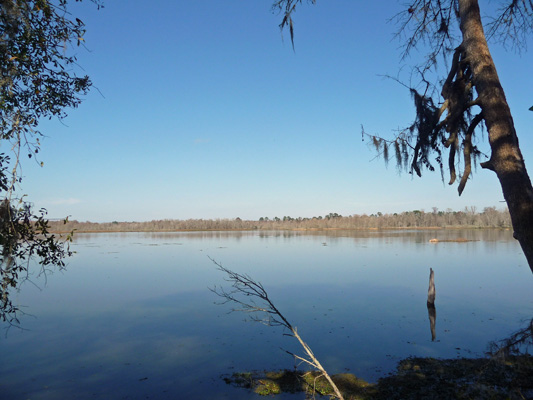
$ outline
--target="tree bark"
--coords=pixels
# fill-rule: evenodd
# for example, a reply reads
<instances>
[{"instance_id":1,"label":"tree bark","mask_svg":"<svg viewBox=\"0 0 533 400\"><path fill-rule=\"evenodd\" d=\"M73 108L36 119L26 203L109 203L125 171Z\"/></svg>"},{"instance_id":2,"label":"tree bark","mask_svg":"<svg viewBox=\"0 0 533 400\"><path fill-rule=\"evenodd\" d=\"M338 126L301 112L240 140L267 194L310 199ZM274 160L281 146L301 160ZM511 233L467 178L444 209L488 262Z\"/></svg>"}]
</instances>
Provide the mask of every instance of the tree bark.
<instances>
[{"instance_id":1,"label":"tree bark","mask_svg":"<svg viewBox=\"0 0 533 400\"><path fill-rule=\"evenodd\" d=\"M432 341L435 341L436 337L436 311L435 304L436 292L434 280L434 271L430 267L430 274L428 292L427 303L428 315L430 323L430 328L432 337Z\"/></svg>"},{"instance_id":2,"label":"tree bark","mask_svg":"<svg viewBox=\"0 0 533 400\"><path fill-rule=\"evenodd\" d=\"M515 237L520 244L533 273L533 188L524 163L510 110L493 61L488 47L481 20L478 0L458 0L459 6L460 27L463 37L463 45L466 55L466 59L472 71L473 79L482 113L488 132L491 154L489 161L482 163L482 167L493 171L497 174L511 217Z\"/></svg>"}]
</instances>

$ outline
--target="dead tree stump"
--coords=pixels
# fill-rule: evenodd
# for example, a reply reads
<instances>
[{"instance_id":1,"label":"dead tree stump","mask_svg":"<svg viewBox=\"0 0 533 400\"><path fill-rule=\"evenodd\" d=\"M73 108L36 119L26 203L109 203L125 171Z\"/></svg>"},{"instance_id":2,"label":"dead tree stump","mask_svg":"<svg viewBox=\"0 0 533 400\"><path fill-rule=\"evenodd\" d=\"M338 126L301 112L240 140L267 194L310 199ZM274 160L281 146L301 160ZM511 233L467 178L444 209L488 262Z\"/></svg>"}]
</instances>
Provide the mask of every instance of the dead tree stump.
<instances>
[{"instance_id":1,"label":"dead tree stump","mask_svg":"<svg viewBox=\"0 0 533 400\"><path fill-rule=\"evenodd\" d=\"M430 273L429 284L427 302L427 307L430 308L430 307L434 308L435 306L435 301L436 293L434 279L434 272L431 267L430 269Z\"/></svg>"}]
</instances>

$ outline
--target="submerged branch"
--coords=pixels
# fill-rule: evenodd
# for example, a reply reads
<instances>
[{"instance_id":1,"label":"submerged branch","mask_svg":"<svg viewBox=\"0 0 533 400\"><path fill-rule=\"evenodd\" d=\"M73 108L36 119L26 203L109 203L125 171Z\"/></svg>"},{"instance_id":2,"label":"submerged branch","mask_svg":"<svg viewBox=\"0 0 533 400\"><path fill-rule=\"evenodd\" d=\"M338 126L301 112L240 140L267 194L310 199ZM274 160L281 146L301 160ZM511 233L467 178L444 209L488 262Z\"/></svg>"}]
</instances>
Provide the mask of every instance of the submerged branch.
<instances>
[{"instance_id":1,"label":"submerged branch","mask_svg":"<svg viewBox=\"0 0 533 400\"><path fill-rule=\"evenodd\" d=\"M489 355L495 358L507 359L511 356L516 356L522 354L527 354L530 352L527 350L533 346L533 317L525 326L512 334L508 337L498 342L492 342L490 345Z\"/></svg>"}]
</instances>

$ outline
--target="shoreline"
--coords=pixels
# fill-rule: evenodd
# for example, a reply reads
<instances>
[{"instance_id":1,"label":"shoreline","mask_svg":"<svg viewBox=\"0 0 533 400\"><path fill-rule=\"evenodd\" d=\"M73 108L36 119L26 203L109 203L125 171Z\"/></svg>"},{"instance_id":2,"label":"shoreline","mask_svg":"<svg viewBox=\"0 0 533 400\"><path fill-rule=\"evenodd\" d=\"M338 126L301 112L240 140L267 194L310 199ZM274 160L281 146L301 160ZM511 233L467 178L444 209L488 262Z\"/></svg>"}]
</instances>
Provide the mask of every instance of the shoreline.
<instances>
[{"instance_id":1,"label":"shoreline","mask_svg":"<svg viewBox=\"0 0 533 400\"><path fill-rule=\"evenodd\" d=\"M185 229L108 229L110 230L102 229L79 229L75 228L72 230L59 230L51 228L49 231L54 234L87 233L169 233L192 232L259 232L278 231L299 232L346 231L369 232L392 231L440 231L463 230L493 230L510 231L511 227L488 227L466 226L450 226L446 227L393 227L371 228L289 228L283 227L277 228L273 227L268 229L262 228L223 229L225 228Z\"/></svg>"}]
</instances>

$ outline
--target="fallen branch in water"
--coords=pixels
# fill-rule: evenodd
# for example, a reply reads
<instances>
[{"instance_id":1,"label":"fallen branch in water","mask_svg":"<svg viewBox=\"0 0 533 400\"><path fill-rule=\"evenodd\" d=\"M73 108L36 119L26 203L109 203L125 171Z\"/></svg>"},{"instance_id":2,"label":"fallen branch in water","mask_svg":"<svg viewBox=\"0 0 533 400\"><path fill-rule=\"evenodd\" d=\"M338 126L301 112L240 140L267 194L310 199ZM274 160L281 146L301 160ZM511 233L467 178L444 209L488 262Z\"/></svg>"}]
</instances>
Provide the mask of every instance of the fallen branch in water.
<instances>
[{"instance_id":1,"label":"fallen branch in water","mask_svg":"<svg viewBox=\"0 0 533 400\"><path fill-rule=\"evenodd\" d=\"M292 326L276 307L271 300L262 284L245 274L240 274L232 271L224 267L219 263L209 257L212 262L217 266L217 269L223 272L227 275L225 280L231 283L232 290L227 291L222 287L215 287L210 290L225 300L219 304L233 303L238 304L240 308L234 309L231 311L241 311L249 314L251 320L262 323L269 326L282 326L286 328L291 332L290 336L296 338L305 351L307 358L286 351L297 359L308 364L319 371L321 375L325 377L333 389L335 396L341 400L345 400L330 376L322 366L313 353L311 349L302 339L298 333L296 327ZM255 300L259 300L257 304Z\"/></svg>"},{"instance_id":2,"label":"fallen branch in water","mask_svg":"<svg viewBox=\"0 0 533 400\"><path fill-rule=\"evenodd\" d=\"M509 337L498 342L493 342L489 344L489 355L494 358L498 358L505 360L510 357L529 353L528 349L533 346L533 317L523 328L513 333Z\"/></svg>"}]
</instances>

